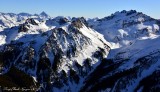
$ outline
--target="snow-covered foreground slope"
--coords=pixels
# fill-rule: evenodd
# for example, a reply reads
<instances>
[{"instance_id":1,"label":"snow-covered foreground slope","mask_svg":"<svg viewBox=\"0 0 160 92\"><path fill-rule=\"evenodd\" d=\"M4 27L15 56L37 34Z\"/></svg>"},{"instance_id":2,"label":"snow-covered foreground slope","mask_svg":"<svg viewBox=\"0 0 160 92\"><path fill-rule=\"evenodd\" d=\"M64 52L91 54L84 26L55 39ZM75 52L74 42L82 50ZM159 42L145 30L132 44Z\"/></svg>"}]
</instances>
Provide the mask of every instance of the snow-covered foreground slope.
<instances>
[{"instance_id":1,"label":"snow-covered foreground slope","mask_svg":"<svg viewBox=\"0 0 160 92\"><path fill-rule=\"evenodd\" d=\"M25 81L23 85L32 86L42 92L112 92L160 92L159 82L160 74L160 42L160 21L152 18L140 12L136 12L135 10L127 11L123 11L115 13L110 16L100 19L89 19L86 21L84 17L78 18L73 18L60 16L53 18L50 17L44 12L38 15L32 15L25 13L17 14L7 14L1 13L0 20L0 25L2 25L0 29L0 86L5 87L7 83L13 86L21 85L24 80L29 80L33 82L29 83ZM22 78L22 74L25 78L23 80L19 79L19 81L14 78L15 74L13 73L16 72L17 77ZM14 80L10 83L5 79ZM20 21L17 20L21 17Z\"/></svg>"},{"instance_id":2,"label":"snow-covered foreground slope","mask_svg":"<svg viewBox=\"0 0 160 92\"><path fill-rule=\"evenodd\" d=\"M5 29L0 32L1 41L0 44L0 54L1 64L0 73L2 76L10 71L10 67L15 67L20 70L33 77L35 82L39 85L35 85L42 91L59 91L63 92L68 90L74 92L78 91L81 87L85 77L98 66L102 59L107 57L108 53L110 49L110 44L105 40L103 36L94 30L88 27L86 20L82 17L83 18L76 18L70 19L63 17L57 17L53 19L48 19L41 21L36 18L30 18L26 19L24 23L14 27Z\"/></svg>"},{"instance_id":3,"label":"snow-covered foreground slope","mask_svg":"<svg viewBox=\"0 0 160 92\"><path fill-rule=\"evenodd\" d=\"M128 92L132 92L140 90L144 92L148 91L149 90L152 92L158 91L159 89L158 84L159 86L159 79L156 78L160 77L158 73L156 72L159 72L160 62L160 46L159 48L160 42L159 44L160 39L158 36L157 38L151 39L142 39L129 46L122 48L111 50L111 51L108 58L101 63L96 69L87 79L84 87L82 87L81 91L83 92L84 90L89 92L96 91L96 92L102 90L107 92L108 89L108 91Z\"/></svg>"}]
</instances>

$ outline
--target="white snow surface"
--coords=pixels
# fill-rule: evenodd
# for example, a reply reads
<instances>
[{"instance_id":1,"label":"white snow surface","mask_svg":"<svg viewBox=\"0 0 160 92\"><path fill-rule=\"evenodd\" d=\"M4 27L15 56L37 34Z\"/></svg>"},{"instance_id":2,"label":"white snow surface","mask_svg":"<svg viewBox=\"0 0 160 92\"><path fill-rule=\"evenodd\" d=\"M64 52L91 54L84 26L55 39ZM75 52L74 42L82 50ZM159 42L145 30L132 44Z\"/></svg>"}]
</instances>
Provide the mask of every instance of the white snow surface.
<instances>
[{"instance_id":1,"label":"white snow surface","mask_svg":"<svg viewBox=\"0 0 160 92\"><path fill-rule=\"evenodd\" d=\"M60 18L65 18L63 17L57 17L53 19L44 18L45 13L42 13L42 16L23 14L19 14L18 16L15 14L8 14L0 13L0 46L7 44L9 44L14 41L17 42L23 42L25 43L24 47L32 42L36 42L33 47L38 54L41 47L45 45L48 46L47 41L50 36L57 36L52 29L57 28L61 28L68 34L72 36L75 40L76 45L79 45L75 48L78 50L78 54L70 59L68 59L64 54L63 58L65 62L61 65L61 69L59 69L59 72L63 70L68 74L69 68L67 65L72 65L76 62L81 65L83 65L83 61L88 58L90 58L93 60L92 65L95 68L99 64L99 60L92 57L93 53L97 51L99 47L104 48L107 53L106 56L109 59L128 59L130 60L118 69L123 70L129 69L133 67L135 61L140 58L149 54L160 50L160 37L159 30L160 32L159 26L154 19L146 15L139 13L134 13L130 15L126 16L126 13L115 12L117 13L111 15L110 19L106 18L99 20L98 18L94 19L88 19L89 24L93 28L86 27L83 23L83 26L79 30L83 35L89 39L89 44L85 44L79 40L82 38L81 35L74 37L70 31L69 33L68 27L71 23L71 18L66 18L70 21L63 25L59 25L56 20ZM19 25L24 23L26 18L34 18L34 19L38 25L34 25L30 24L29 30L26 32L18 32ZM57 43L64 53L67 51L68 47L72 42L66 38L63 39L63 34L54 39L59 41ZM141 73L145 76L141 76L134 84L135 85L143 78L149 75L153 72L155 68L157 68L160 63L158 62L151 66L154 68L150 68ZM73 83L69 83L69 87L70 86L73 92L78 91L83 84L84 78L81 78L79 85ZM46 51L46 55L52 62L54 58L52 51ZM68 87L63 87L63 89L57 89L55 88L52 90L62 92ZM109 56L105 44L107 44L111 49ZM130 89L135 86L129 86L128 89ZM35 76L32 77L36 80ZM133 20L135 24L132 24ZM50 63L53 64L53 62Z\"/></svg>"},{"instance_id":2,"label":"white snow surface","mask_svg":"<svg viewBox=\"0 0 160 92\"><path fill-rule=\"evenodd\" d=\"M108 47L105 46L108 45L110 48L111 44L104 39L103 35L99 33L93 29L86 27L86 25L84 24L82 22L83 26L81 28L77 28L77 29L80 33L78 33L78 35L73 34L73 32L70 32L68 29L71 24L71 20L68 22L62 25L56 23L53 20L56 20L56 19L51 20L50 19L41 21L35 16L20 16L26 19L23 19L24 20L31 17L35 17L34 20L39 25L27 24L27 27L28 29L27 32L19 32L19 25L25 23L25 21L17 22L17 15L13 14L14 15L14 17L12 17L9 14L7 19L13 20L15 22L15 26L14 23L9 23L8 25L6 21L3 21L4 20L4 17L0 18L0 20L2 20L5 25L3 25L4 26L4 29L1 30L0 32L0 45L1 47L5 46L6 44L10 44L10 43L23 42L25 44L23 45L24 51L27 50L29 46L32 46L32 48L34 48L36 55L35 54L36 58L35 58L38 61L40 52L42 47L44 50L45 51L45 56L49 58L51 64L53 64L54 58L53 52L50 50L51 48L50 47L56 45L57 44L58 46L56 48L60 48L62 50L63 53L66 53L69 48L69 47L72 44L76 45L75 47L77 50L76 56L71 56L71 59L69 59L65 54L62 56L62 61L65 61L61 64L61 68L58 70L58 72L61 72L63 69L65 72L68 73L69 69L68 65L72 66L73 67L73 70L76 70L76 68L75 69L73 64L76 62L79 64L83 66L83 61L89 58L93 61L91 63L93 67L93 69L99 64L99 59L97 59L93 57L93 54L100 49L99 48L103 48L105 51L106 53L105 57L107 57L108 54ZM72 88L72 91L78 91L82 85L82 84L84 80L85 79L80 77L81 78L81 84L80 85L78 85L74 83L69 83L69 85L70 87L74 87ZM52 38L52 36L55 36L56 38L53 39L56 40L56 44L50 43L48 42L49 38ZM54 29L54 28L62 28L66 34L56 32ZM33 77L36 82L36 69L34 71L29 70L30 74L33 75ZM73 37L74 40L67 38L67 36L63 36L67 34L67 35L70 35L68 37ZM48 48L48 50L45 50L46 48ZM25 70L23 68L21 70ZM60 91L60 89L56 89ZM78 87L78 89L75 88ZM46 23L47 20L48 22ZM0 14L2 14L1 12ZM62 18L64 18L63 16ZM51 22L49 22L50 20ZM50 25L49 23L51 23ZM64 89L66 88L64 87ZM54 90L56 90L55 88ZM63 90L62 88L61 90ZM26 14L23 14L26 15ZM69 18L66 18L69 19ZM87 41L87 42L84 42ZM22 55L25 56L25 55Z\"/></svg>"},{"instance_id":3,"label":"white snow surface","mask_svg":"<svg viewBox=\"0 0 160 92\"><path fill-rule=\"evenodd\" d=\"M152 55L152 53L159 52L160 48L160 31L159 27L160 25L157 24L156 20L144 14L138 13L134 13L130 15L126 16L126 13L122 13L118 12L114 14L112 14L113 18L109 19L105 18L100 20L95 19L94 21L92 20L88 20L89 23L91 27L104 35L105 39L111 43L111 50L107 58L108 59L114 59L116 63L117 60L126 60L128 61L123 64L116 70L114 71L121 71L130 69L134 67L135 67L135 62L139 59L143 57L148 55ZM140 76L129 84L125 90L121 90L121 92L126 92L130 91L131 92L135 89L142 79L150 75L160 66L159 59L159 57L157 62L152 65L147 69L145 69L142 71ZM122 25L126 23L127 27ZM141 87L141 89L139 91L143 89ZM103 77L107 77L107 74L106 76ZM133 22L134 20L134 23L131 22Z\"/></svg>"}]
</instances>

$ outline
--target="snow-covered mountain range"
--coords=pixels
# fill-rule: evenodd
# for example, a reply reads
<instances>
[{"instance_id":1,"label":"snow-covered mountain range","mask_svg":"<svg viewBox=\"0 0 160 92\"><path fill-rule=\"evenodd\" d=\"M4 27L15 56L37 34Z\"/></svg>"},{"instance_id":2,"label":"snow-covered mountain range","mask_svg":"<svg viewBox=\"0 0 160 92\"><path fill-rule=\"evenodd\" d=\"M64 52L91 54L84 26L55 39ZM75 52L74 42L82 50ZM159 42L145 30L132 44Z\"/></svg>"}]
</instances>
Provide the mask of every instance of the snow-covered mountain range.
<instances>
[{"instance_id":1,"label":"snow-covered mountain range","mask_svg":"<svg viewBox=\"0 0 160 92\"><path fill-rule=\"evenodd\" d=\"M120 12L117 12L107 17L100 19L96 18L90 19L85 19L84 17L76 18L67 17L59 16L54 18L49 16L44 11L40 14L34 14L34 15L26 13L15 14L11 13L0 13L0 82L1 90L5 90L2 88L8 86L10 87L14 86L19 87L32 87L41 92L111 92L134 92L132 91L141 92L145 92L149 90L153 92L160 90L159 83L159 69L160 65L159 61L160 55L160 49L159 45L160 37L159 38L160 32L160 21L144 14L140 12L134 10L126 11L124 10ZM20 76L18 80L15 79L15 76ZM30 83L27 82L29 79ZM148 82L145 80L149 80ZM10 81L6 80L9 79Z\"/></svg>"},{"instance_id":2,"label":"snow-covered mountain range","mask_svg":"<svg viewBox=\"0 0 160 92\"><path fill-rule=\"evenodd\" d=\"M24 13L15 14L13 13L4 13L0 12L0 31L1 31L6 28L10 28L16 26L17 26L25 22L26 19L31 18L37 19L40 20L51 18L49 15L44 12L43 12L39 14L36 14L32 15L34 14Z\"/></svg>"},{"instance_id":3,"label":"snow-covered mountain range","mask_svg":"<svg viewBox=\"0 0 160 92\"><path fill-rule=\"evenodd\" d=\"M159 44L160 37L159 39L160 31L159 27L160 25L160 21L150 17L140 12L134 11L136 10L127 11L123 10L125 11L117 12L115 13L110 16L100 19L94 20L95 19L89 20L88 20L91 27L93 28L104 35L105 39L111 43L111 48L110 53L105 62L101 63L93 73L88 78L85 85L82 89L81 91L83 90L92 92L93 91L97 91L95 92L102 90L106 92L157 92L160 90L159 85L159 79L157 79L159 76L158 71L159 73L159 68L160 64L159 60L160 55L159 50Z\"/></svg>"}]
</instances>

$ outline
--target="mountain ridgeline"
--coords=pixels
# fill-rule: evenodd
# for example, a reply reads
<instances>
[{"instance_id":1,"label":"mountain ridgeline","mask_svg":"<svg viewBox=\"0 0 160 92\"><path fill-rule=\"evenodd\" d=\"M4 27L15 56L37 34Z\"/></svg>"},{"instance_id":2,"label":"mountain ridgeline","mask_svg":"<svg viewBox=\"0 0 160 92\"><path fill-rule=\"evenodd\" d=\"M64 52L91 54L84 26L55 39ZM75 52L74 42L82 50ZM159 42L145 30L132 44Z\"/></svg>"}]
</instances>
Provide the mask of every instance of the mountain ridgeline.
<instances>
[{"instance_id":1,"label":"mountain ridgeline","mask_svg":"<svg viewBox=\"0 0 160 92\"><path fill-rule=\"evenodd\" d=\"M159 38L160 32L159 31L160 21L135 10L126 11L125 10L115 13L107 17L100 19L96 18L90 19L85 19L84 17L74 18L59 16L54 18L49 16L44 11L40 14L34 14L22 13L18 14L10 13L0 13L0 87L0 91L7 91L6 87L9 88L16 87L21 88L20 91L24 88L28 88L32 92L38 91L39 92L147 92L145 91L154 92L160 90L159 84L160 50L159 46L160 36Z\"/></svg>"}]
</instances>

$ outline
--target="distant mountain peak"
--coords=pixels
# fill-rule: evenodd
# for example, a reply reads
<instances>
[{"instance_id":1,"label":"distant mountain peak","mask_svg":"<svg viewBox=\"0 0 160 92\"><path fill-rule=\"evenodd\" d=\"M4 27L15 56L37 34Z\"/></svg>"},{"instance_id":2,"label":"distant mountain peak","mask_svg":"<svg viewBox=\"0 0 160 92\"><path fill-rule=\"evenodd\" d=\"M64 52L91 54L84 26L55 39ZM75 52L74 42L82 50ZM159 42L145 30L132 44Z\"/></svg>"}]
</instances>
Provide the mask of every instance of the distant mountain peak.
<instances>
[{"instance_id":1,"label":"distant mountain peak","mask_svg":"<svg viewBox=\"0 0 160 92\"><path fill-rule=\"evenodd\" d=\"M138 11L134 10L130 9L132 10L125 10L119 11L122 13L132 12L136 12Z\"/></svg>"},{"instance_id":2,"label":"distant mountain peak","mask_svg":"<svg viewBox=\"0 0 160 92\"><path fill-rule=\"evenodd\" d=\"M40 16L49 17L49 16L46 12L42 11L40 14Z\"/></svg>"},{"instance_id":3,"label":"distant mountain peak","mask_svg":"<svg viewBox=\"0 0 160 92\"><path fill-rule=\"evenodd\" d=\"M139 12L135 10L121 10L123 11L118 11L110 15L113 16L117 16L122 15L129 16L133 14L139 13L144 14L141 12Z\"/></svg>"},{"instance_id":4,"label":"distant mountain peak","mask_svg":"<svg viewBox=\"0 0 160 92\"><path fill-rule=\"evenodd\" d=\"M26 16L31 16L33 15L28 13L22 12L17 15Z\"/></svg>"}]
</instances>

